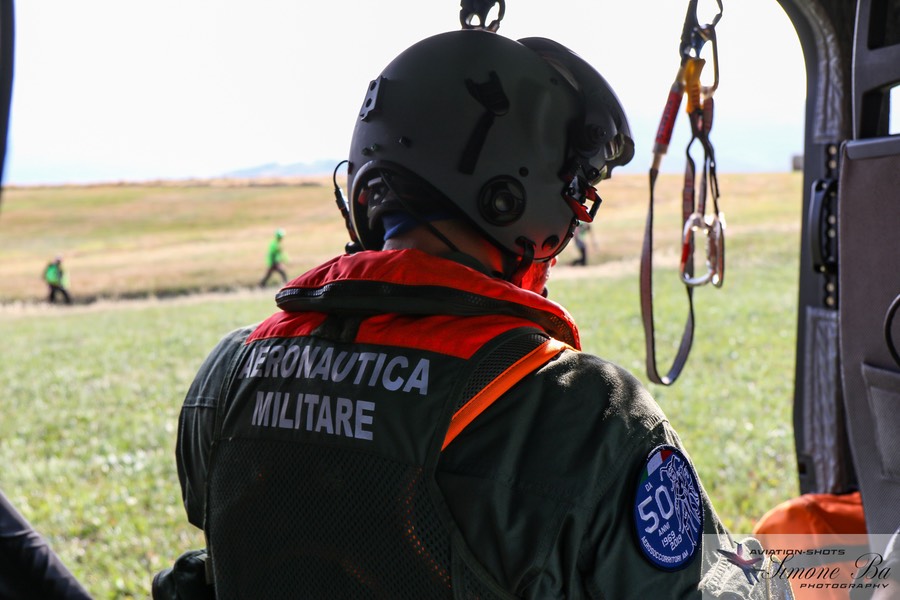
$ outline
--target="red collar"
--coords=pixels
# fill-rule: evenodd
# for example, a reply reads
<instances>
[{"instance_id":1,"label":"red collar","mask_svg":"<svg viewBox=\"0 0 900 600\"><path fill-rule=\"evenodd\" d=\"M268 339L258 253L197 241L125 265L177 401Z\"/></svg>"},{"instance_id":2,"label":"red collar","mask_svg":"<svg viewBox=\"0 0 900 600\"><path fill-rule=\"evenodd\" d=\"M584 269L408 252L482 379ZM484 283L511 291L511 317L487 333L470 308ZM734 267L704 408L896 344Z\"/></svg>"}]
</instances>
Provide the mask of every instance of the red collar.
<instances>
[{"instance_id":1,"label":"red collar","mask_svg":"<svg viewBox=\"0 0 900 600\"><path fill-rule=\"evenodd\" d=\"M349 255L342 255L330 260L289 282L283 289L314 290L337 282L374 281L403 286L444 287L508 303L516 304L529 310L544 313L560 325L563 331L547 332L579 349L580 339L574 320L564 307L535 293L520 288L510 283L490 276L455 261L412 249L383 251L365 251Z\"/></svg>"}]
</instances>

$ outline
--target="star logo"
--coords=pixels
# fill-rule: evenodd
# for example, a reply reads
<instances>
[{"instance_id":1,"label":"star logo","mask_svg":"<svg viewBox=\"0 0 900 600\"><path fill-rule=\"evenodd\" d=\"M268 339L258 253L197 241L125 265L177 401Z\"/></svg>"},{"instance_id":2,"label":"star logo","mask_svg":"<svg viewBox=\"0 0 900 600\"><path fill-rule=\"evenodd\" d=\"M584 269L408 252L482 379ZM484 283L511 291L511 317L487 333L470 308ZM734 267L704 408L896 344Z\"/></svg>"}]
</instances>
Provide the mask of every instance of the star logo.
<instances>
[{"instance_id":1,"label":"star logo","mask_svg":"<svg viewBox=\"0 0 900 600\"><path fill-rule=\"evenodd\" d=\"M718 552L727 558L729 562L741 568L747 578L748 582L752 585L758 581L758 577L757 573L761 570L753 566L762 560L762 557L751 558L744 555L744 549L742 544L738 543L736 552L727 551L721 549L717 549Z\"/></svg>"}]
</instances>

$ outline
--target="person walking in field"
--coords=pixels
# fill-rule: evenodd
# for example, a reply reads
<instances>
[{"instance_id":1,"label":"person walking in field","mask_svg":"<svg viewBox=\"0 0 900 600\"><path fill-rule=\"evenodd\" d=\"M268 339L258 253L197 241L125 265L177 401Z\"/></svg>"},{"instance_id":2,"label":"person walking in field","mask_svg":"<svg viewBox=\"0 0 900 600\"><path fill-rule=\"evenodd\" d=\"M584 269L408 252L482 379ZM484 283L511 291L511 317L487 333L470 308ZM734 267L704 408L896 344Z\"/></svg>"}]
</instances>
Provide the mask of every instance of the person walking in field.
<instances>
[{"instance_id":1,"label":"person walking in field","mask_svg":"<svg viewBox=\"0 0 900 600\"><path fill-rule=\"evenodd\" d=\"M61 295L63 300L67 304L71 304L71 298L66 288L66 277L62 265L62 256L57 256L54 260L47 265L43 274L43 278L48 287L48 303L56 303L57 295Z\"/></svg>"},{"instance_id":2,"label":"person walking in field","mask_svg":"<svg viewBox=\"0 0 900 600\"><path fill-rule=\"evenodd\" d=\"M287 259L282 247L282 240L285 234L284 230L279 228L275 232L274 236L269 245L266 257L267 261L267 271L258 286L265 287L270 277L276 273L280 275L282 283L286 283L288 278L284 266Z\"/></svg>"},{"instance_id":3,"label":"person walking in field","mask_svg":"<svg viewBox=\"0 0 900 600\"><path fill-rule=\"evenodd\" d=\"M574 235L573 240L580 255L570 263L573 266L586 266L588 262L588 247L593 245L593 235L591 229L591 224L587 222L579 222Z\"/></svg>"},{"instance_id":4,"label":"person walking in field","mask_svg":"<svg viewBox=\"0 0 900 600\"><path fill-rule=\"evenodd\" d=\"M625 369L581 350L578 326L564 307L546 298L550 270L581 221L592 221L600 204L595 186L634 156L634 144L624 110L612 89L595 69L564 46L541 37L515 41L485 30L463 30L431 36L400 53L369 86L350 143L346 220L358 251L336 257L291 281L275 295L280 310L261 323L229 332L206 358L186 395L179 418L176 459L187 519L204 531L208 549L191 551L154 578L154 599L179 597L179 582L210 582L216 598L567 599L764 598L790 598L789 584L769 576L774 562L753 539L736 544L716 513L681 440L647 390Z\"/></svg>"}]
</instances>

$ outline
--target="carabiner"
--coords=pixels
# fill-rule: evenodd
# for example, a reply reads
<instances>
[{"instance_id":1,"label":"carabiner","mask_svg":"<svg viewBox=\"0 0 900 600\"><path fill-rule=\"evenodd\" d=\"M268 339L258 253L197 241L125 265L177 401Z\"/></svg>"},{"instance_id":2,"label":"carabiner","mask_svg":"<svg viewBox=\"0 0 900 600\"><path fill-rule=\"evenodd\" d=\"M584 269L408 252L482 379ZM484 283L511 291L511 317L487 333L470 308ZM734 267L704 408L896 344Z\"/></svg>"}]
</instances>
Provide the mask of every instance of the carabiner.
<instances>
[{"instance_id":1,"label":"carabiner","mask_svg":"<svg viewBox=\"0 0 900 600\"><path fill-rule=\"evenodd\" d=\"M714 287L721 288L724 282L725 272L725 230L726 226L723 212L716 215L712 216L710 234L710 250L708 256L708 261L712 268L713 273L710 281Z\"/></svg>"},{"instance_id":2,"label":"carabiner","mask_svg":"<svg viewBox=\"0 0 900 600\"><path fill-rule=\"evenodd\" d=\"M719 82L718 53L717 40L714 29L710 29L709 31L708 42L712 45L711 58L713 69L714 80L712 85L708 86L701 86L702 94L704 98L711 98L718 86Z\"/></svg>"},{"instance_id":3,"label":"carabiner","mask_svg":"<svg viewBox=\"0 0 900 600\"><path fill-rule=\"evenodd\" d=\"M697 15L698 0L689 0L680 41L679 51L682 58L682 62L691 56L691 52L695 50L695 33L700 27Z\"/></svg>"},{"instance_id":4,"label":"carabiner","mask_svg":"<svg viewBox=\"0 0 900 600\"><path fill-rule=\"evenodd\" d=\"M718 86L719 79L718 62L718 53L715 27L721 18L723 13L722 0L717 0L718 12L709 23L701 26L697 15L698 9L698 0L690 0L683 28L679 50L683 66L690 59L699 59L706 43L711 43L714 81L711 86L702 86L703 97L710 97Z\"/></svg>"},{"instance_id":5,"label":"carabiner","mask_svg":"<svg viewBox=\"0 0 900 600\"><path fill-rule=\"evenodd\" d=\"M694 212L685 220L682 239L682 250L679 270L681 278L684 284L691 287L697 287L710 283L717 287L721 287L724 282L724 260L725 254L724 235L725 223L723 214L705 216L698 212ZM705 271L697 276L692 273L694 265L695 239L698 232L702 233L705 242L706 252Z\"/></svg>"},{"instance_id":6,"label":"carabiner","mask_svg":"<svg viewBox=\"0 0 900 600\"><path fill-rule=\"evenodd\" d=\"M698 0L689 0L681 37L681 41L679 50L683 60L691 56L699 58L703 45L715 37L715 27L721 18L723 11L722 0L716 0L718 8L717 14L713 17L712 21L704 25L700 25L698 14Z\"/></svg>"}]
</instances>

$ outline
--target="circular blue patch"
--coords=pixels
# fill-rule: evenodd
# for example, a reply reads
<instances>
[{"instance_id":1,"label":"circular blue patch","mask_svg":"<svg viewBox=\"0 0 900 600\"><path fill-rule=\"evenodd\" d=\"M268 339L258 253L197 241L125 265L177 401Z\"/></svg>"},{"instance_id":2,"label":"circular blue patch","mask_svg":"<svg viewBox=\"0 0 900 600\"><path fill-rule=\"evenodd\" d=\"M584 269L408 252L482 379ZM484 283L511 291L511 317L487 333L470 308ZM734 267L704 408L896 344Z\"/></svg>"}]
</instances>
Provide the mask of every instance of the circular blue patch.
<instances>
[{"instance_id":1,"label":"circular blue patch","mask_svg":"<svg viewBox=\"0 0 900 600\"><path fill-rule=\"evenodd\" d=\"M633 512L638 544L647 559L658 568L666 570L677 570L686 566L696 554L700 547L703 524L703 512L698 479L691 464L679 449L672 446L663 445L656 448L649 454L639 474Z\"/></svg>"}]
</instances>

